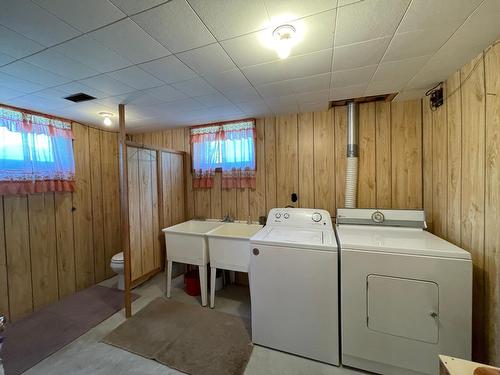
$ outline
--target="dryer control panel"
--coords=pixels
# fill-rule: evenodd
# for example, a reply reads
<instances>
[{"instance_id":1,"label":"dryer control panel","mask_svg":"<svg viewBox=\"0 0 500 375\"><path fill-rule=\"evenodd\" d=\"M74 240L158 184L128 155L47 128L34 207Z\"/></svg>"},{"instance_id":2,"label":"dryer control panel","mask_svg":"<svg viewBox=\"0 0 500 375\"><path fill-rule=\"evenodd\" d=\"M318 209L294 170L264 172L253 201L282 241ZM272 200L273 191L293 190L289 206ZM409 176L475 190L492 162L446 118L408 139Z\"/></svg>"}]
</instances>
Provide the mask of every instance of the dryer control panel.
<instances>
[{"instance_id":1,"label":"dryer control panel","mask_svg":"<svg viewBox=\"0 0 500 375\"><path fill-rule=\"evenodd\" d=\"M280 227L285 226L289 227L312 228L331 230L333 229L331 217L328 211L319 209L295 208L274 208L269 211L266 224L268 226L276 226Z\"/></svg>"}]
</instances>

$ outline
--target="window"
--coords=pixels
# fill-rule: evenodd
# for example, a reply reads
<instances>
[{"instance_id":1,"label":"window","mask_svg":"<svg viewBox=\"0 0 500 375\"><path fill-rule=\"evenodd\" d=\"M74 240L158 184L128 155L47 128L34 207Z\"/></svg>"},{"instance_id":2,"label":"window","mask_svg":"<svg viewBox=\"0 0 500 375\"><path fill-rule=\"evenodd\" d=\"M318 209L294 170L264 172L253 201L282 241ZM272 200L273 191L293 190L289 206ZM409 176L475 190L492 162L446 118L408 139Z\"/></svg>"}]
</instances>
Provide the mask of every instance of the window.
<instances>
[{"instance_id":1,"label":"window","mask_svg":"<svg viewBox=\"0 0 500 375\"><path fill-rule=\"evenodd\" d=\"M196 127L191 129L191 138L194 176L193 181L193 188L209 188L213 186L213 177L217 169L222 171L222 188L255 188L255 124L253 120L243 120L234 122Z\"/></svg>"},{"instance_id":2,"label":"window","mask_svg":"<svg viewBox=\"0 0 500 375\"><path fill-rule=\"evenodd\" d=\"M38 115L26 113L8 108L0 107L0 194L25 194L54 191L74 191L74 167L71 125L67 122Z\"/></svg>"}]
</instances>

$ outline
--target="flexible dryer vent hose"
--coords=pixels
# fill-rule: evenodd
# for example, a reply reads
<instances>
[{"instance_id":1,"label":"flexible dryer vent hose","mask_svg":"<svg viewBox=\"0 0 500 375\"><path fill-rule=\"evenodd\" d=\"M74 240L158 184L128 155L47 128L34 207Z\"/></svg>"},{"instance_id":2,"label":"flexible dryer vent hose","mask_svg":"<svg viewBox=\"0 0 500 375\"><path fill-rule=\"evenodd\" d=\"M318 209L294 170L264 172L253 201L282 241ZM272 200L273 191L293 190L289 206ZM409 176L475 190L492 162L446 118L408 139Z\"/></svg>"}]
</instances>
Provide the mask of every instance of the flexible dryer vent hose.
<instances>
[{"instance_id":1,"label":"flexible dryer vent hose","mask_svg":"<svg viewBox=\"0 0 500 375\"><path fill-rule=\"evenodd\" d=\"M349 101L347 104L347 154L346 177L345 204L345 208L356 208L357 202L358 169L358 157L359 153L358 138L358 132L359 128L358 123L358 104L353 101Z\"/></svg>"},{"instance_id":2,"label":"flexible dryer vent hose","mask_svg":"<svg viewBox=\"0 0 500 375\"><path fill-rule=\"evenodd\" d=\"M347 157L346 183L345 200L345 208L355 208L357 204L357 194L358 172L358 157Z\"/></svg>"}]
</instances>

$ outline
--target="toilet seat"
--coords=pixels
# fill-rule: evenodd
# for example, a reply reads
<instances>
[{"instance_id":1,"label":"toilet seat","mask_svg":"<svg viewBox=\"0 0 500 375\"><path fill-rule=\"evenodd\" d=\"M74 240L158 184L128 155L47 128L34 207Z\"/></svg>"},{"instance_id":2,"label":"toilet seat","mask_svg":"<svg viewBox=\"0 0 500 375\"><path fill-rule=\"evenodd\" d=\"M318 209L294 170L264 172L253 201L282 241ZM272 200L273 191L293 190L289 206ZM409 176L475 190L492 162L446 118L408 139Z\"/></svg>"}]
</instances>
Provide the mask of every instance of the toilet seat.
<instances>
[{"instance_id":1,"label":"toilet seat","mask_svg":"<svg viewBox=\"0 0 500 375\"><path fill-rule=\"evenodd\" d=\"M111 263L118 264L123 264L124 262L123 252L121 252L114 255L111 260Z\"/></svg>"}]
</instances>

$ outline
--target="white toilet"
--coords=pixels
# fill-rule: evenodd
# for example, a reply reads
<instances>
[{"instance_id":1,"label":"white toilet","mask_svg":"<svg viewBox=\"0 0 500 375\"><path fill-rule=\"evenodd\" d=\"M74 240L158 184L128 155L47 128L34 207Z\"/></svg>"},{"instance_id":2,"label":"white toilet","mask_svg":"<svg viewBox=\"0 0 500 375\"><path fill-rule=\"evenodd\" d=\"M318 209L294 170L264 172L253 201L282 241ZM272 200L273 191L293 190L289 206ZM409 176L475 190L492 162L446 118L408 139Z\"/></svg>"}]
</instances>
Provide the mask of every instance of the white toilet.
<instances>
[{"instance_id":1,"label":"white toilet","mask_svg":"<svg viewBox=\"0 0 500 375\"><path fill-rule=\"evenodd\" d=\"M124 290L124 261L123 252L119 252L112 257L110 266L113 271L118 274L118 289L120 290Z\"/></svg>"}]
</instances>

